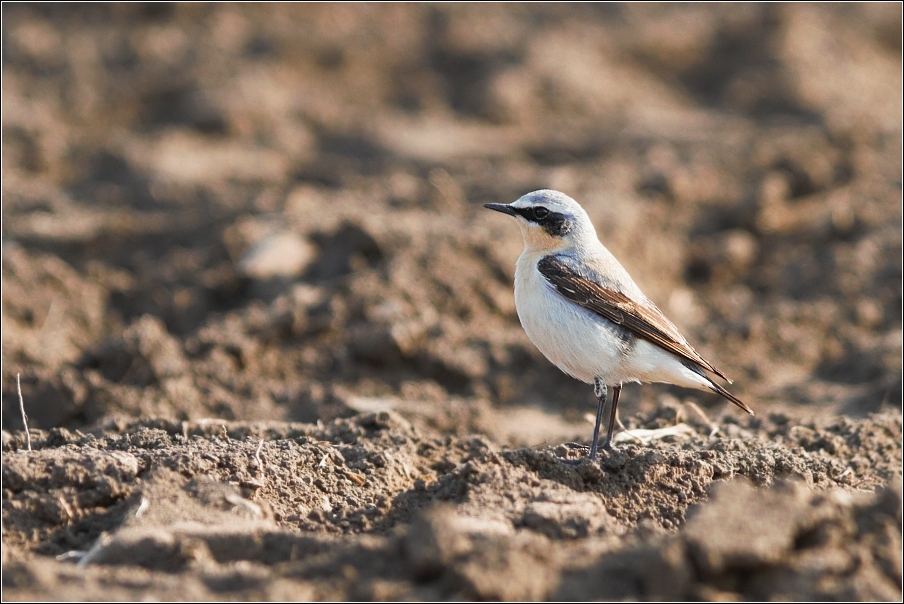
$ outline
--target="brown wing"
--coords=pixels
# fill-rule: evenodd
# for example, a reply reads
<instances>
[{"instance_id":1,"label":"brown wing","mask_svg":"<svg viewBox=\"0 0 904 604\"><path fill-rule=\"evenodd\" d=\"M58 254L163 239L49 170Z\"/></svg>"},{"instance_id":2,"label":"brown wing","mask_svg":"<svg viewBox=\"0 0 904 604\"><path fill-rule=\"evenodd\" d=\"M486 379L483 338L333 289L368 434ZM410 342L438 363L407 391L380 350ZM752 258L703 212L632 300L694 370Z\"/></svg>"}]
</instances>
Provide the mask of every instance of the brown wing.
<instances>
[{"instance_id":1,"label":"brown wing","mask_svg":"<svg viewBox=\"0 0 904 604\"><path fill-rule=\"evenodd\" d=\"M724 374L707 361L689 345L673 324L653 305L649 306L638 304L623 294L600 285L580 275L561 260L553 256L547 256L538 262L538 270L556 289L563 296L576 304L626 328L634 334L690 362L727 380Z\"/></svg>"}]
</instances>

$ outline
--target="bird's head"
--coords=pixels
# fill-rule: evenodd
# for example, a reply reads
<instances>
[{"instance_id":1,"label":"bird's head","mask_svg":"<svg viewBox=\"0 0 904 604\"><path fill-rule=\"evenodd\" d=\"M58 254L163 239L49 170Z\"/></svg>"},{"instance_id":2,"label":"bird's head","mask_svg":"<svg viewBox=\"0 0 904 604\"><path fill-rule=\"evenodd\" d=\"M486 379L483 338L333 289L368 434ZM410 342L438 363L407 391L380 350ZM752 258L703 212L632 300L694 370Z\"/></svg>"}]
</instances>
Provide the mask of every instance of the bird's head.
<instances>
[{"instance_id":1,"label":"bird's head","mask_svg":"<svg viewBox=\"0 0 904 604\"><path fill-rule=\"evenodd\" d=\"M552 190L539 190L527 194L510 204L485 204L484 207L507 214L515 218L521 229L525 244L526 250L547 252L566 251L588 242L597 242L596 232L590 219L586 212L575 200L560 192Z\"/></svg>"}]
</instances>

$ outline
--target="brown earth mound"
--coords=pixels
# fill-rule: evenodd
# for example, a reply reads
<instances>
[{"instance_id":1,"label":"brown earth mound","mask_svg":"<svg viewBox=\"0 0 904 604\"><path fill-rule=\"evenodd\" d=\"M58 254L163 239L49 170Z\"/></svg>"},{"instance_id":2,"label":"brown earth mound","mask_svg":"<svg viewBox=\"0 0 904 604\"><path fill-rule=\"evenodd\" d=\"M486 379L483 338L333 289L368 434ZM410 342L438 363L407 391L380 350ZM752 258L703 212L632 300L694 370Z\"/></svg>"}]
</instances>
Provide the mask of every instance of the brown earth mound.
<instances>
[{"instance_id":1,"label":"brown earth mound","mask_svg":"<svg viewBox=\"0 0 904 604\"><path fill-rule=\"evenodd\" d=\"M3 5L3 445L3 599L727 599L900 600L902 578L901 7L888 5L170 5ZM591 437L592 390L560 373L531 346L518 322L510 288L521 241L516 227L480 204L510 201L537 188L561 189L584 204L605 244L696 347L735 380L731 390L758 412L750 419L711 396L663 386L627 386L621 398L626 429L600 463L563 464L584 452L558 443ZM27 450L15 384L20 372L33 449Z\"/></svg>"}]
</instances>

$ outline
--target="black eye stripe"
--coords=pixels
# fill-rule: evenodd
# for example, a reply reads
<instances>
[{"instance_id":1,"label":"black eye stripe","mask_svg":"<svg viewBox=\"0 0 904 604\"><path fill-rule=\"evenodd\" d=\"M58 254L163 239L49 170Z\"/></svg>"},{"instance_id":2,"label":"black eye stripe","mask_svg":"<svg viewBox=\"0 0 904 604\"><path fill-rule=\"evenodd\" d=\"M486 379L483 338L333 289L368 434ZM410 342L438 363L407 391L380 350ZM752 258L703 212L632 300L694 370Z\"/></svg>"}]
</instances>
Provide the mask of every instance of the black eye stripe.
<instances>
[{"instance_id":1,"label":"black eye stripe","mask_svg":"<svg viewBox=\"0 0 904 604\"><path fill-rule=\"evenodd\" d=\"M562 216L550 211L546 208L541 206L533 206L535 207L521 208L514 208L517 213L529 221L537 223L542 223L543 221L555 216Z\"/></svg>"},{"instance_id":2,"label":"black eye stripe","mask_svg":"<svg viewBox=\"0 0 904 604\"><path fill-rule=\"evenodd\" d=\"M515 212L527 220L543 227L546 232L551 236L560 237L564 236L572 230L574 218L561 213L549 211L547 208L540 206L525 208L513 208Z\"/></svg>"}]
</instances>

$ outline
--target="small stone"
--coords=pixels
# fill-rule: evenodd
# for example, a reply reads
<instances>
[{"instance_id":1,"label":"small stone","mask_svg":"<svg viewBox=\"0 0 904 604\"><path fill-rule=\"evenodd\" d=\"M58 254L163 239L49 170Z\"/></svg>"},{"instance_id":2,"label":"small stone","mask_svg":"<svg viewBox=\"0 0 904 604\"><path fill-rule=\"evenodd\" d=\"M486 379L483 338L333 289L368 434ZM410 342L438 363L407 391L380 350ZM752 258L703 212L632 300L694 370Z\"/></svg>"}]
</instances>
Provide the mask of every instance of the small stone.
<instances>
[{"instance_id":1,"label":"small stone","mask_svg":"<svg viewBox=\"0 0 904 604\"><path fill-rule=\"evenodd\" d=\"M260 240L247 251L238 264L239 270L245 275L254 279L263 280L278 278L292 279L301 275L313 259L315 254L313 246L297 234L290 232L284 232L271 235Z\"/></svg>"}]
</instances>

